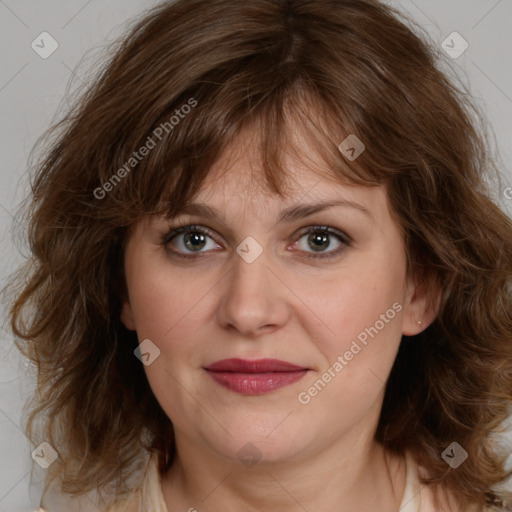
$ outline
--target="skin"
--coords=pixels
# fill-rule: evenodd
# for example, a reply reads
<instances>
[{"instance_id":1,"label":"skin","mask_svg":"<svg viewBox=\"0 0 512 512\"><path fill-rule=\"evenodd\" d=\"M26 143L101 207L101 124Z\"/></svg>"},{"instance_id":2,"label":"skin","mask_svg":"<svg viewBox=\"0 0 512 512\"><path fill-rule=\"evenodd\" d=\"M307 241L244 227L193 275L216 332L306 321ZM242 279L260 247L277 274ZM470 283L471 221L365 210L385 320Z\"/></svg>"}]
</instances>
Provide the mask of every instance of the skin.
<instances>
[{"instance_id":1,"label":"skin","mask_svg":"<svg viewBox=\"0 0 512 512\"><path fill-rule=\"evenodd\" d=\"M292 179L286 201L266 190L259 178L258 153L251 133L242 134L214 166L195 200L220 210L221 219L182 215L175 220L174 227L194 224L210 228L214 234L200 250L205 258L179 259L171 251L198 255L185 245L187 237L181 234L164 248L159 237L168 231L168 220L146 217L134 226L125 251L125 271L128 294L120 316L126 328L136 330L139 341L149 338L160 350L160 356L144 368L153 393L174 425L177 454L171 469L162 477L162 490L169 512L194 509L200 512L227 511L398 511L405 488L405 461L388 454L374 439L384 395L384 388L403 335L413 336L426 327L435 317L423 288L406 278L406 255L399 229L391 217L385 189L350 186L319 175L319 170L288 157L285 163ZM230 356L249 359L276 358L309 368L308 374L298 382L263 395L245 396L219 386L201 367ZM396 302L403 307L306 406L298 402L298 393L308 390L366 328L372 326ZM276 223L281 210L298 203L313 203L342 198L357 202L369 210L371 218L356 208L337 206L288 223ZM332 258L307 258L311 255L332 253L343 244L332 234L329 245L316 252L303 228L325 224L350 236L354 241ZM254 262L248 263L235 252L237 247L248 235L254 238L264 250ZM261 459L251 467L244 466L236 453L250 441L257 449Z\"/></svg>"}]
</instances>

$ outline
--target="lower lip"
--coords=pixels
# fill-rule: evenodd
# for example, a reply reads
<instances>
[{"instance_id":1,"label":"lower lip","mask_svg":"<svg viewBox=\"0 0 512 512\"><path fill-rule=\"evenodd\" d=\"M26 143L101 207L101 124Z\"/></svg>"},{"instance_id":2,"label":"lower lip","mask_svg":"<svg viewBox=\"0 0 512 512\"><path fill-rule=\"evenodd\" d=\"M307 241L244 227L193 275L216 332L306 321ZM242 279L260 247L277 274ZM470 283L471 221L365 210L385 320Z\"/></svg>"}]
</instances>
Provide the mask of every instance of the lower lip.
<instances>
[{"instance_id":1,"label":"lower lip","mask_svg":"<svg viewBox=\"0 0 512 512\"><path fill-rule=\"evenodd\" d=\"M206 370L211 377L219 384L235 392L246 395L256 395L270 392L299 381L309 370L305 370L282 372L254 373L243 373L210 371Z\"/></svg>"}]
</instances>

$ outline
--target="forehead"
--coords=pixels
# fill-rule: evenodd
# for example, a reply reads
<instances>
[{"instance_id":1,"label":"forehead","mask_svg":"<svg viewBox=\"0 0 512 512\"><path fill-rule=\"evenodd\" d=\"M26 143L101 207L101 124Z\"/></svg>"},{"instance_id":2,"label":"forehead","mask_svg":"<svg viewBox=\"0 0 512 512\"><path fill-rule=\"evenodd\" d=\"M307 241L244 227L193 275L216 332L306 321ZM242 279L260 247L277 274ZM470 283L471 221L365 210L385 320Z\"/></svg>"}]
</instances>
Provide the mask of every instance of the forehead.
<instances>
[{"instance_id":1,"label":"forehead","mask_svg":"<svg viewBox=\"0 0 512 512\"><path fill-rule=\"evenodd\" d=\"M369 186L356 185L336 174L329 165L314 149L304 136L299 131L294 131L283 150L282 168L274 170L283 174L285 178L283 190L284 198L271 191L266 181L262 168L262 152L257 130L249 128L240 133L225 149L210 170L197 194L191 200L195 202L208 203L226 209L231 205L244 206L248 209L256 208L259 204L263 208L274 208L290 204L345 199L367 203L367 208L371 209L372 204L378 211L379 206L386 207L387 198L384 186Z\"/></svg>"},{"instance_id":2,"label":"forehead","mask_svg":"<svg viewBox=\"0 0 512 512\"><path fill-rule=\"evenodd\" d=\"M220 156L210 170L201 187L201 193L208 193L214 190L218 193L227 188L231 194L234 189L245 195L264 194L270 194L270 190L266 182L263 170L263 153L259 123L244 128L224 149ZM340 177L335 175L327 162L314 149L304 133L293 125L287 128L286 136L282 138L283 146L280 150L282 161L282 167L271 170L280 174L285 178L285 185L283 193L290 196L298 193L305 188L312 186L320 180L335 183L340 183Z\"/></svg>"}]
</instances>

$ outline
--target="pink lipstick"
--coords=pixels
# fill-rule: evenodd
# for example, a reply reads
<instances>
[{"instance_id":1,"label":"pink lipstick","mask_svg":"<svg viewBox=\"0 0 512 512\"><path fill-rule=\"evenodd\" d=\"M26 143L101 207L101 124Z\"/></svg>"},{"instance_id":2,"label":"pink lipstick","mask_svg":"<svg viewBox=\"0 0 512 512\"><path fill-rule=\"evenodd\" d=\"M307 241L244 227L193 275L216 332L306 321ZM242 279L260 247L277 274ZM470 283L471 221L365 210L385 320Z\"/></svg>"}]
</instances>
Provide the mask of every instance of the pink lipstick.
<instances>
[{"instance_id":1,"label":"pink lipstick","mask_svg":"<svg viewBox=\"0 0 512 512\"><path fill-rule=\"evenodd\" d=\"M308 372L307 368L301 367L281 360L273 359L245 360L236 358L221 360L209 365L204 368L208 373L216 382L225 387L240 394L251 395L263 394L280 388L298 381Z\"/></svg>"}]
</instances>

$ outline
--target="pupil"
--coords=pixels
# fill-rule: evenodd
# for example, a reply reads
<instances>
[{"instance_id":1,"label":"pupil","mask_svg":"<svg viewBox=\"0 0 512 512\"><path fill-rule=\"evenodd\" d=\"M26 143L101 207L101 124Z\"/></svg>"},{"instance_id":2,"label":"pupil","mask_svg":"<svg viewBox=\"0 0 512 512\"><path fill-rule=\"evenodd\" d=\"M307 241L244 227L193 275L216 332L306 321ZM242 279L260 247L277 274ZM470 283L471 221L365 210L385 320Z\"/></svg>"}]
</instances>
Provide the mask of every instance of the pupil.
<instances>
[{"instance_id":1,"label":"pupil","mask_svg":"<svg viewBox=\"0 0 512 512\"><path fill-rule=\"evenodd\" d=\"M203 234L195 232L196 233L189 233L186 235L185 244L189 249L193 249L202 248L201 245L204 244L205 240L205 236Z\"/></svg>"},{"instance_id":2,"label":"pupil","mask_svg":"<svg viewBox=\"0 0 512 512\"><path fill-rule=\"evenodd\" d=\"M329 245L328 239L328 235L324 233L325 234L316 233L312 233L310 237L310 241L313 241L313 245L311 247L316 250L319 249L324 249L328 247Z\"/></svg>"}]
</instances>

